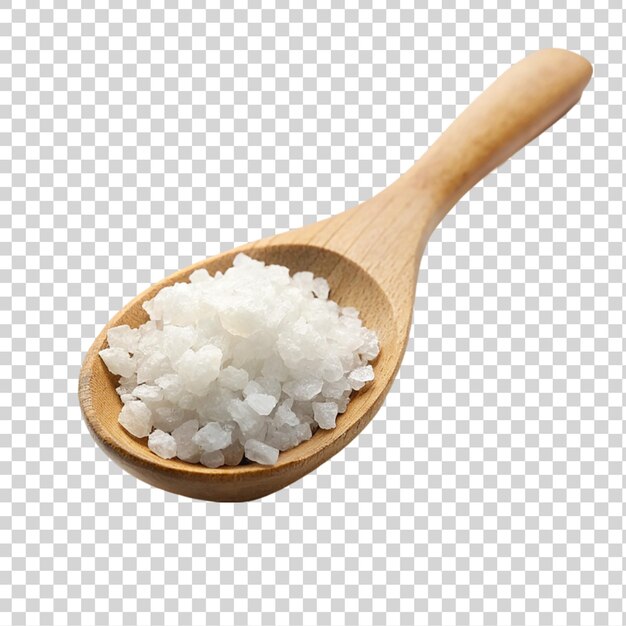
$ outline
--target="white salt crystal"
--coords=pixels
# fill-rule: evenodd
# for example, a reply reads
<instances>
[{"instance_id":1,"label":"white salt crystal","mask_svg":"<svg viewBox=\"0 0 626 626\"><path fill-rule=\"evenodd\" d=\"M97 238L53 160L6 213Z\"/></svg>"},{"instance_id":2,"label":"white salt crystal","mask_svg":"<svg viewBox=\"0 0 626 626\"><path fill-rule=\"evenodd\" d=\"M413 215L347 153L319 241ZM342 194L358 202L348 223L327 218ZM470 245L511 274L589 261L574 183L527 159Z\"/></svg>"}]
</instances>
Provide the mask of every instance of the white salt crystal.
<instances>
[{"instance_id":1,"label":"white salt crystal","mask_svg":"<svg viewBox=\"0 0 626 626\"><path fill-rule=\"evenodd\" d=\"M301 361L305 358L307 354L298 343L296 338L292 336L292 333L284 332L278 335L276 345L279 357L280 357L288 369L292 371L298 368Z\"/></svg>"},{"instance_id":2,"label":"white salt crystal","mask_svg":"<svg viewBox=\"0 0 626 626\"><path fill-rule=\"evenodd\" d=\"M153 381L165 373L169 367L169 362L166 356L161 352L159 350L152 352L140 360L137 369L137 382L140 384L146 382Z\"/></svg>"},{"instance_id":3,"label":"white salt crystal","mask_svg":"<svg viewBox=\"0 0 626 626\"><path fill-rule=\"evenodd\" d=\"M218 378L219 385L231 390L236 391L243 390L248 383L248 374L246 370L236 368L232 366L228 366L221 371Z\"/></svg>"},{"instance_id":4,"label":"white salt crystal","mask_svg":"<svg viewBox=\"0 0 626 626\"><path fill-rule=\"evenodd\" d=\"M313 287L314 275L310 272L299 272L294 274L292 278L293 282L300 290L308 292L313 292Z\"/></svg>"},{"instance_id":5,"label":"white salt crystal","mask_svg":"<svg viewBox=\"0 0 626 626\"><path fill-rule=\"evenodd\" d=\"M262 374L264 377L274 379L281 383L289 379L290 375L291 375L289 370L279 356L274 354L269 354L263 364L262 370Z\"/></svg>"},{"instance_id":6,"label":"white salt crystal","mask_svg":"<svg viewBox=\"0 0 626 626\"><path fill-rule=\"evenodd\" d=\"M155 322L153 327L150 327L150 331L143 331L142 327L138 328L140 336L136 352L140 354L142 358L146 357L156 351L162 351L163 336L158 322Z\"/></svg>"},{"instance_id":7,"label":"white salt crystal","mask_svg":"<svg viewBox=\"0 0 626 626\"><path fill-rule=\"evenodd\" d=\"M237 423L240 429L243 441L244 439L258 437L262 438L267 429L267 421L257 413L246 403L238 399L234 399L229 404L228 411L233 420Z\"/></svg>"},{"instance_id":8,"label":"white salt crystal","mask_svg":"<svg viewBox=\"0 0 626 626\"><path fill-rule=\"evenodd\" d=\"M163 328L163 351L172 364L176 361L190 348L194 345L197 337L197 331L191 326L185 326L183 327L170 325Z\"/></svg>"},{"instance_id":9,"label":"white salt crystal","mask_svg":"<svg viewBox=\"0 0 626 626\"><path fill-rule=\"evenodd\" d=\"M120 413L119 420L120 424L129 432L136 437L141 438L149 436L151 428L151 420L152 414L149 408L142 402L137 400L128 402L124 405Z\"/></svg>"},{"instance_id":10,"label":"white salt crystal","mask_svg":"<svg viewBox=\"0 0 626 626\"><path fill-rule=\"evenodd\" d=\"M262 312L249 306L244 308L241 303L236 303L235 305L224 309L220 312L220 320L225 330L234 336L247 338L255 332L262 321Z\"/></svg>"},{"instance_id":11,"label":"white salt crystal","mask_svg":"<svg viewBox=\"0 0 626 626\"><path fill-rule=\"evenodd\" d=\"M348 377L348 381L354 390L359 390L368 382L374 379L374 374L373 369L371 365L360 367L353 370Z\"/></svg>"},{"instance_id":12,"label":"white salt crystal","mask_svg":"<svg viewBox=\"0 0 626 626\"><path fill-rule=\"evenodd\" d=\"M185 443L191 440L198 430L199 425L198 420L194 419L190 419L175 429L172 433L178 443Z\"/></svg>"},{"instance_id":13,"label":"white salt crystal","mask_svg":"<svg viewBox=\"0 0 626 626\"><path fill-rule=\"evenodd\" d=\"M110 347L115 348L120 348L128 352L133 353L136 351L140 336L138 329L131 328L127 325L123 325L110 328L107 333L107 339Z\"/></svg>"},{"instance_id":14,"label":"white salt crystal","mask_svg":"<svg viewBox=\"0 0 626 626\"><path fill-rule=\"evenodd\" d=\"M340 357L344 371L349 372L358 367L362 365L361 361L358 355L358 353L350 351L350 352L346 354L342 354Z\"/></svg>"},{"instance_id":15,"label":"white salt crystal","mask_svg":"<svg viewBox=\"0 0 626 626\"><path fill-rule=\"evenodd\" d=\"M297 445L294 438L281 430L268 429L265 439L266 444L280 451L285 451Z\"/></svg>"},{"instance_id":16,"label":"white salt crystal","mask_svg":"<svg viewBox=\"0 0 626 626\"><path fill-rule=\"evenodd\" d=\"M312 287L313 293L319 298L323 300L327 300L330 291L328 282L324 278L318 277L313 280Z\"/></svg>"},{"instance_id":17,"label":"white salt crystal","mask_svg":"<svg viewBox=\"0 0 626 626\"><path fill-rule=\"evenodd\" d=\"M290 408L287 404L287 400L278 406L275 413L274 421L277 425L281 426L285 425L294 426L298 425L300 422L296 415Z\"/></svg>"},{"instance_id":18,"label":"white salt crystal","mask_svg":"<svg viewBox=\"0 0 626 626\"><path fill-rule=\"evenodd\" d=\"M201 417L201 423L205 423L209 421L215 421L222 422L228 415L228 406L231 401L236 398L236 393L221 387L211 390L210 398L204 397L196 398L194 405L196 410Z\"/></svg>"},{"instance_id":19,"label":"white salt crystal","mask_svg":"<svg viewBox=\"0 0 626 626\"><path fill-rule=\"evenodd\" d=\"M270 414L276 405L277 401L275 397L269 394L253 393L247 396L245 401L254 411L260 415L265 416Z\"/></svg>"},{"instance_id":20,"label":"white salt crystal","mask_svg":"<svg viewBox=\"0 0 626 626\"><path fill-rule=\"evenodd\" d=\"M364 328L361 333L362 343L359 349L359 353L367 360L372 360L377 357L380 351L378 339L376 333L368 329Z\"/></svg>"},{"instance_id":21,"label":"white salt crystal","mask_svg":"<svg viewBox=\"0 0 626 626\"><path fill-rule=\"evenodd\" d=\"M169 373L161 376L155 380L155 384L161 388L163 392L163 395L166 400L175 404L183 393L183 387L180 378L177 374Z\"/></svg>"},{"instance_id":22,"label":"white salt crystal","mask_svg":"<svg viewBox=\"0 0 626 626\"><path fill-rule=\"evenodd\" d=\"M255 439L248 439L244 446L245 456L250 460L262 464L271 465L275 464L278 458L279 450Z\"/></svg>"},{"instance_id":23,"label":"white salt crystal","mask_svg":"<svg viewBox=\"0 0 626 626\"><path fill-rule=\"evenodd\" d=\"M240 420L250 418L256 421L259 416L243 401L238 398L234 398L228 405L228 412L230 416L235 422L239 423Z\"/></svg>"},{"instance_id":24,"label":"white salt crystal","mask_svg":"<svg viewBox=\"0 0 626 626\"><path fill-rule=\"evenodd\" d=\"M165 459L169 459L176 456L177 446L175 439L169 434L157 429L150 434L148 440L148 447L159 456Z\"/></svg>"},{"instance_id":25,"label":"white salt crystal","mask_svg":"<svg viewBox=\"0 0 626 626\"><path fill-rule=\"evenodd\" d=\"M243 397L246 398L252 394L256 394L263 393L264 389L262 385L258 382L254 380L250 380L243 390Z\"/></svg>"},{"instance_id":26,"label":"white salt crystal","mask_svg":"<svg viewBox=\"0 0 626 626\"><path fill-rule=\"evenodd\" d=\"M154 331L159 329L158 327L159 323L155 320L151 319L136 329L139 331L140 340L149 335L154 335L155 333ZM145 306L142 307L145 309Z\"/></svg>"},{"instance_id":27,"label":"white salt crystal","mask_svg":"<svg viewBox=\"0 0 626 626\"><path fill-rule=\"evenodd\" d=\"M187 350L175 364L175 370L179 375L184 388L191 393L198 395L203 395L208 391L211 383L218 378L222 356L222 351L210 344L201 348L197 351Z\"/></svg>"},{"instance_id":28,"label":"white salt crystal","mask_svg":"<svg viewBox=\"0 0 626 626\"><path fill-rule=\"evenodd\" d=\"M141 400L147 402L158 402L163 399L163 390L159 386L153 385L142 384L134 388L132 394Z\"/></svg>"},{"instance_id":29,"label":"white salt crystal","mask_svg":"<svg viewBox=\"0 0 626 626\"><path fill-rule=\"evenodd\" d=\"M265 393L272 395L277 401L280 399L282 391L282 386L280 382L276 379L269 377L262 377L256 380L261 386L264 389Z\"/></svg>"},{"instance_id":30,"label":"white salt crystal","mask_svg":"<svg viewBox=\"0 0 626 626\"><path fill-rule=\"evenodd\" d=\"M180 408L187 410L194 411L197 410L198 396L185 391L178 397L177 404Z\"/></svg>"},{"instance_id":31,"label":"white salt crystal","mask_svg":"<svg viewBox=\"0 0 626 626\"><path fill-rule=\"evenodd\" d=\"M197 333L196 340L192 347L195 351L207 343L211 343L213 339L224 338L223 330L218 317L217 312L214 307L214 303L211 297L204 294L201 294L195 320L194 327Z\"/></svg>"},{"instance_id":32,"label":"white salt crystal","mask_svg":"<svg viewBox=\"0 0 626 626\"><path fill-rule=\"evenodd\" d=\"M333 428L337 414L346 411L351 393L373 379L374 371L367 363L379 354L377 334L363 326L356 309L330 301L328 281L309 272L299 272L290 277L287 267L265 264L240 254L227 271L210 276L204 268L193 271L188 281L166 287L143 305L151 320L135 329L123 325L108 330L109 347L100 354L111 372L120 376L117 392L123 403L119 422L137 437L151 435L149 447L166 459L175 443L178 459L213 467L238 464L244 456L262 463L275 463L279 450L286 450L309 438L320 427Z\"/></svg>"},{"instance_id":33,"label":"white salt crystal","mask_svg":"<svg viewBox=\"0 0 626 626\"><path fill-rule=\"evenodd\" d=\"M342 324L334 327L329 333L329 339L341 346L343 355L355 353L363 341L360 336L360 328L349 328ZM342 320L349 320L352 318L342 318Z\"/></svg>"},{"instance_id":34,"label":"white salt crystal","mask_svg":"<svg viewBox=\"0 0 626 626\"><path fill-rule=\"evenodd\" d=\"M343 396L345 392L352 389L350 384L346 378L342 378L336 382L325 382L322 388L321 392L324 397L330 399L336 400Z\"/></svg>"},{"instance_id":35,"label":"white salt crystal","mask_svg":"<svg viewBox=\"0 0 626 626\"><path fill-rule=\"evenodd\" d=\"M342 315L343 315L347 317L358 318L359 314L358 310L356 308L350 307L343 307L341 310Z\"/></svg>"},{"instance_id":36,"label":"white salt crystal","mask_svg":"<svg viewBox=\"0 0 626 626\"><path fill-rule=\"evenodd\" d=\"M333 402L313 402L314 419L322 429L331 429L335 427L336 418L338 413L338 405Z\"/></svg>"},{"instance_id":37,"label":"white salt crystal","mask_svg":"<svg viewBox=\"0 0 626 626\"><path fill-rule=\"evenodd\" d=\"M197 445L205 452L212 452L226 447L231 444L232 433L224 429L221 424L214 422L210 422L196 432L192 439L193 443Z\"/></svg>"},{"instance_id":38,"label":"white salt crystal","mask_svg":"<svg viewBox=\"0 0 626 626\"><path fill-rule=\"evenodd\" d=\"M298 444L302 442L311 438L312 434L311 425L307 423L297 425L293 430L293 432L298 438Z\"/></svg>"},{"instance_id":39,"label":"white salt crystal","mask_svg":"<svg viewBox=\"0 0 626 626\"><path fill-rule=\"evenodd\" d=\"M222 353L222 362L229 360L232 356L232 351L234 343L233 338L228 335L222 334L214 334L209 336L205 334L204 338L200 336L194 345L194 350L199 350L207 343L212 345L219 349Z\"/></svg>"},{"instance_id":40,"label":"white salt crystal","mask_svg":"<svg viewBox=\"0 0 626 626\"><path fill-rule=\"evenodd\" d=\"M303 401L299 402L293 402L292 409L298 418L299 422L307 422L313 419L313 412L312 403L307 401Z\"/></svg>"},{"instance_id":41,"label":"white salt crystal","mask_svg":"<svg viewBox=\"0 0 626 626\"><path fill-rule=\"evenodd\" d=\"M321 377L327 382L336 382L342 379L344 372L341 360L336 356L330 355L326 361L321 365L320 370Z\"/></svg>"},{"instance_id":42,"label":"white salt crystal","mask_svg":"<svg viewBox=\"0 0 626 626\"><path fill-rule=\"evenodd\" d=\"M207 270L203 268L201 268L194 271L189 277L191 283L197 283L208 282L212 280Z\"/></svg>"},{"instance_id":43,"label":"white salt crystal","mask_svg":"<svg viewBox=\"0 0 626 626\"><path fill-rule=\"evenodd\" d=\"M243 458L244 454L244 448L242 444L236 439L231 445L223 449L222 452L224 460L223 464L231 466L235 466L240 464Z\"/></svg>"},{"instance_id":44,"label":"white salt crystal","mask_svg":"<svg viewBox=\"0 0 626 626\"><path fill-rule=\"evenodd\" d=\"M203 452L201 455L199 460L202 465L209 468L216 468L221 466L225 464L225 458L223 452L219 450L208 452Z\"/></svg>"},{"instance_id":45,"label":"white salt crystal","mask_svg":"<svg viewBox=\"0 0 626 626\"><path fill-rule=\"evenodd\" d=\"M117 347L115 348L107 348L98 353L111 373L126 377L130 377L135 373L136 367L136 362L125 349Z\"/></svg>"},{"instance_id":46,"label":"white salt crystal","mask_svg":"<svg viewBox=\"0 0 626 626\"><path fill-rule=\"evenodd\" d=\"M351 330L355 331L359 331L362 327L362 322L359 317L342 316L339 321L340 327ZM356 339L356 335L353 337Z\"/></svg>"},{"instance_id":47,"label":"white salt crystal","mask_svg":"<svg viewBox=\"0 0 626 626\"><path fill-rule=\"evenodd\" d=\"M177 455L179 459L195 463L199 461L201 450L193 440L193 436L197 433L199 424L197 419L193 419L184 423L173 431L172 435L177 444Z\"/></svg>"},{"instance_id":48,"label":"white salt crystal","mask_svg":"<svg viewBox=\"0 0 626 626\"><path fill-rule=\"evenodd\" d=\"M289 271L286 267L278 265L270 265L265 267L265 271L270 281L275 285L283 288L289 286L291 280L289 275Z\"/></svg>"},{"instance_id":49,"label":"white salt crystal","mask_svg":"<svg viewBox=\"0 0 626 626\"><path fill-rule=\"evenodd\" d=\"M296 400L304 401L313 399L321 390L323 383L322 379L312 378L308 378L304 379L298 379L289 381L283 385L284 392Z\"/></svg>"},{"instance_id":50,"label":"white salt crystal","mask_svg":"<svg viewBox=\"0 0 626 626\"><path fill-rule=\"evenodd\" d=\"M238 253L235 258L233 262L233 267L246 267L261 268L263 265L263 263L257 260L252 258L247 255L242 253Z\"/></svg>"},{"instance_id":51,"label":"white salt crystal","mask_svg":"<svg viewBox=\"0 0 626 626\"><path fill-rule=\"evenodd\" d=\"M136 375L134 374L129 377L120 376L119 383L119 388L125 388L129 394L137 385Z\"/></svg>"},{"instance_id":52,"label":"white salt crystal","mask_svg":"<svg viewBox=\"0 0 626 626\"><path fill-rule=\"evenodd\" d=\"M184 423L190 419L188 412L177 407L166 406L164 407L158 407L152 411L152 417L154 428L170 433Z\"/></svg>"},{"instance_id":53,"label":"white salt crystal","mask_svg":"<svg viewBox=\"0 0 626 626\"><path fill-rule=\"evenodd\" d=\"M347 396L343 396L336 401L336 402L338 406L338 413L341 414L345 412L349 403L349 397Z\"/></svg>"},{"instance_id":54,"label":"white salt crystal","mask_svg":"<svg viewBox=\"0 0 626 626\"><path fill-rule=\"evenodd\" d=\"M275 430L269 431L264 442L281 451L285 451L298 445L303 441L310 439L312 435L310 427L308 423L302 424L298 423L296 426Z\"/></svg>"}]
</instances>

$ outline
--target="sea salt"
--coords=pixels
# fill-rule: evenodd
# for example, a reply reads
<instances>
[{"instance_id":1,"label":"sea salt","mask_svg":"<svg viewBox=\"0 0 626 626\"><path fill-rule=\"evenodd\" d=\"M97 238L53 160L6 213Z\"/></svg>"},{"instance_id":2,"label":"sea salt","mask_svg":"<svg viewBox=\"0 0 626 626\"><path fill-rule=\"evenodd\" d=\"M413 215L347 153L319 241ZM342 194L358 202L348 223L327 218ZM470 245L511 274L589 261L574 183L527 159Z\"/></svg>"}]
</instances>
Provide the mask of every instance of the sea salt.
<instances>
[{"instance_id":1,"label":"sea salt","mask_svg":"<svg viewBox=\"0 0 626 626\"><path fill-rule=\"evenodd\" d=\"M200 457L200 463L205 466L211 468L216 468L221 466L225 464L225 458L223 452L220 450L216 450L211 452L204 452Z\"/></svg>"},{"instance_id":2,"label":"sea salt","mask_svg":"<svg viewBox=\"0 0 626 626\"><path fill-rule=\"evenodd\" d=\"M149 408L143 402L135 400L130 400L124 404L119 417L119 422L133 435L139 438L145 437L149 435L152 427L152 414Z\"/></svg>"},{"instance_id":3,"label":"sea salt","mask_svg":"<svg viewBox=\"0 0 626 626\"><path fill-rule=\"evenodd\" d=\"M128 377L135 373L137 367L130 354L124 349L120 347L111 347L101 351L100 355L108 369L114 374L124 377Z\"/></svg>"},{"instance_id":4,"label":"sea salt","mask_svg":"<svg viewBox=\"0 0 626 626\"><path fill-rule=\"evenodd\" d=\"M338 410L338 405L333 402L313 402L314 419L322 429L331 429L335 427Z\"/></svg>"},{"instance_id":5,"label":"sea salt","mask_svg":"<svg viewBox=\"0 0 626 626\"><path fill-rule=\"evenodd\" d=\"M251 461L255 461L261 464L270 465L275 464L278 458L279 450L263 442L254 439L250 439L246 441L244 448L246 457Z\"/></svg>"},{"instance_id":6,"label":"sea salt","mask_svg":"<svg viewBox=\"0 0 626 626\"><path fill-rule=\"evenodd\" d=\"M373 368L369 365L360 367L353 370L349 375L347 379L351 386L355 390L359 390L368 382L374 379L374 375Z\"/></svg>"},{"instance_id":7,"label":"sea salt","mask_svg":"<svg viewBox=\"0 0 626 626\"><path fill-rule=\"evenodd\" d=\"M220 424L216 422L210 422L198 430L191 440L205 452L213 452L224 448L231 444L232 440L232 432L226 429Z\"/></svg>"},{"instance_id":8,"label":"sea salt","mask_svg":"<svg viewBox=\"0 0 626 626\"><path fill-rule=\"evenodd\" d=\"M197 444L192 440L198 430L198 420L193 419L184 423L172 431L172 435L176 442L177 446L177 455L179 459L190 462L197 463L201 454L201 450Z\"/></svg>"},{"instance_id":9,"label":"sea salt","mask_svg":"<svg viewBox=\"0 0 626 626\"><path fill-rule=\"evenodd\" d=\"M242 444L237 440L230 445L222 450L221 451L223 455L224 460L223 464L232 466L239 465L243 459L244 453L244 448Z\"/></svg>"},{"instance_id":10,"label":"sea salt","mask_svg":"<svg viewBox=\"0 0 626 626\"><path fill-rule=\"evenodd\" d=\"M176 440L169 434L161 430L156 429L148 436L148 447L156 454L162 458L169 459L176 456L177 448Z\"/></svg>"},{"instance_id":11,"label":"sea salt","mask_svg":"<svg viewBox=\"0 0 626 626\"><path fill-rule=\"evenodd\" d=\"M177 283L165 288L143 306L151 319L140 327L118 326L108 330L108 347L99 353L110 372L120 377L118 390L123 406L118 419L121 425L136 438L148 437L148 447L161 458L177 458L211 468L242 463L244 455L249 461L273 465L281 452L308 440L318 428L332 429L350 402L350 396L374 379L374 369L367 363L379 355L377 333L364 327L355 308L341 307L329 299L330 289L327 281L308 272L299 272L290 277L287 267L266 265L240 253L226 272L210 276L205 269L192 272L189 283Z\"/></svg>"},{"instance_id":12,"label":"sea salt","mask_svg":"<svg viewBox=\"0 0 626 626\"><path fill-rule=\"evenodd\" d=\"M251 393L246 398L246 402L254 411L260 415L265 416L269 415L271 413L277 402L276 398L271 395L260 393Z\"/></svg>"}]
</instances>

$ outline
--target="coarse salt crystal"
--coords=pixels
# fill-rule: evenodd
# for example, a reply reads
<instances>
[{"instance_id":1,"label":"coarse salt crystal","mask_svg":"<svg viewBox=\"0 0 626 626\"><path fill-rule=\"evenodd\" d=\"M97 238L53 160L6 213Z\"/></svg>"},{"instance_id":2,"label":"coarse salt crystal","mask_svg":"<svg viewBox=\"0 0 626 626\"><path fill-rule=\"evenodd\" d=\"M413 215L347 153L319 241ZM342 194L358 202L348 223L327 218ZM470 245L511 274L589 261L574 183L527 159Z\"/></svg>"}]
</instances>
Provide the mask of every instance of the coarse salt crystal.
<instances>
[{"instance_id":1,"label":"coarse salt crystal","mask_svg":"<svg viewBox=\"0 0 626 626\"><path fill-rule=\"evenodd\" d=\"M313 402L314 419L322 429L331 429L335 427L336 418L338 413L338 405L333 402Z\"/></svg>"},{"instance_id":2,"label":"coarse salt crystal","mask_svg":"<svg viewBox=\"0 0 626 626\"><path fill-rule=\"evenodd\" d=\"M136 400L127 402L123 407L120 413L119 420L120 424L129 432L136 437L141 438L148 436L152 427L151 420L152 414L149 408L141 401Z\"/></svg>"},{"instance_id":3,"label":"coarse salt crystal","mask_svg":"<svg viewBox=\"0 0 626 626\"><path fill-rule=\"evenodd\" d=\"M119 348L133 354L136 351L140 336L138 329L131 328L127 325L121 325L119 326L110 328L107 333L107 339L110 347Z\"/></svg>"},{"instance_id":4,"label":"coarse salt crystal","mask_svg":"<svg viewBox=\"0 0 626 626\"><path fill-rule=\"evenodd\" d=\"M100 357L102 358L111 373L125 377L132 376L136 370L136 362L127 351L118 347L113 348L108 348L99 352Z\"/></svg>"},{"instance_id":5,"label":"coarse salt crystal","mask_svg":"<svg viewBox=\"0 0 626 626\"><path fill-rule=\"evenodd\" d=\"M148 447L160 457L166 459L172 458L176 456L177 449L176 440L169 434L163 431L156 429L148 436Z\"/></svg>"},{"instance_id":6,"label":"coarse salt crystal","mask_svg":"<svg viewBox=\"0 0 626 626\"><path fill-rule=\"evenodd\" d=\"M323 383L322 379L310 378L305 379L298 379L289 381L283 385L283 391L296 400L304 401L313 399L321 390Z\"/></svg>"},{"instance_id":7,"label":"coarse salt crystal","mask_svg":"<svg viewBox=\"0 0 626 626\"><path fill-rule=\"evenodd\" d=\"M250 439L246 441L244 448L246 457L250 460L255 461L261 464L271 465L277 462L279 450L260 441L254 439Z\"/></svg>"},{"instance_id":8,"label":"coarse salt crystal","mask_svg":"<svg viewBox=\"0 0 626 626\"><path fill-rule=\"evenodd\" d=\"M225 464L225 458L223 452L219 450L208 452L203 452L201 455L199 460L201 464L209 468L216 468L221 466Z\"/></svg>"},{"instance_id":9,"label":"coarse salt crystal","mask_svg":"<svg viewBox=\"0 0 626 626\"><path fill-rule=\"evenodd\" d=\"M237 368L230 366L228 366L219 373L218 382L221 386L234 391L243 390L249 382L248 374L246 370Z\"/></svg>"},{"instance_id":10,"label":"coarse salt crystal","mask_svg":"<svg viewBox=\"0 0 626 626\"><path fill-rule=\"evenodd\" d=\"M275 397L269 394L257 393L252 393L247 396L245 401L254 411L260 415L265 416L269 415L275 407L277 402Z\"/></svg>"},{"instance_id":11,"label":"coarse salt crystal","mask_svg":"<svg viewBox=\"0 0 626 626\"><path fill-rule=\"evenodd\" d=\"M221 424L214 422L210 422L196 432L192 439L193 442L205 452L211 452L222 449L231 444L232 438L232 433L224 429Z\"/></svg>"},{"instance_id":12,"label":"coarse salt crystal","mask_svg":"<svg viewBox=\"0 0 626 626\"><path fill-rule=\"evenodd\" d=\"M237 440L232 442L232 444L225 448L221 451L223 455L225 465L235 466L241 463L244 455L244 448L242 444Z\"/></svg>"},{"instance_id":13,"label":"coarse salt crystal","mask_svg":"<svg viewBox=\"0 0 626 626\"><path fill-rule=\"evenodd\" d=\"M348 381L354 390L359 390L368 382L374 379L374 374L373 369L371 365L367 365L365 366L356 368L350 373L348 377Z\"/></svg>"},{"instance_id":14,"label":"coarse salt crystal","mask_svg":"<svg viewBox=\"0 0 626 626\"><path fill-rule=\"evenodd\" d=\"M193 436L198 432L198 420L192 419L182 424L173 431L172 435L177 444L177 456L182 460L193 462L198 462L201 452L199 447L193 440Z\"/></svg>"},{"instance_id":15,"label":"coarse salt crystal","mask_svg":"<svg viewBox=\"0 0 626 626\"><path fill-rule=\"evenodd\" d=\"M140 400L150 402L150 401L155 402L162 400L163 396L163 391L159 386L153 385L142 384L134 388L132 394Z\"/></svg>"},{"instance_id":16,"label":"coarse salt crystal","mask_svg":"<svg viewBox=\"0 0 626 626\"><path fill-rule=\"evenodd\" d=\"M218 378L222 356L222 351L209 343L196 351L190 349L186 350L174 366L175 370L178 374L183 385L186 390L196 395L203 395L208 391L211 383Z\"/></svg>"}]
</instances>

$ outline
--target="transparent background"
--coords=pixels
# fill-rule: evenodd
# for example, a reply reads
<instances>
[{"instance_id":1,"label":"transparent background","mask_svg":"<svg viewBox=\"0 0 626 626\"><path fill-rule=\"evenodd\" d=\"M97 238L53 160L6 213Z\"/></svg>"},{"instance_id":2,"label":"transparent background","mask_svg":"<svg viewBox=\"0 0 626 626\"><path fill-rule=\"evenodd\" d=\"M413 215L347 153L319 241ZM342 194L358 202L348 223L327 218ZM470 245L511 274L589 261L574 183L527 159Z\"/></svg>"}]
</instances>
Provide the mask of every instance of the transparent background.
<instances>
[{"instance_id":1,"label":"transparent background","mask_svg":"<svg viewBox=\"0 0 626 626\"><path fill-rule=\"evenodd\" d=\"M207 10L204 2L47 2L5 2L0 9L0 389L1 407L0 624L90 624L351 625L624 624L624 205L624 12L619 1L553 3L557 8L541 8L537 0L509 3L443 2L444 8L416 9L413 2L351 3L344 10L324 2L263 7L257 0ZM148 486L125 474L97 449L82 422L76 392L81 359L107 318L138 292L175 269L244 242L312 222L366 199L405 170L469 102L512 63L541 47L563 47L580 52L594 64L594 78L580 105L466 196L436 230L422 262L415 306L414 330L400 375L377 418L355 442L314 473L276 495L241 505L186 500Z\"/></svg>"}]
</instances>

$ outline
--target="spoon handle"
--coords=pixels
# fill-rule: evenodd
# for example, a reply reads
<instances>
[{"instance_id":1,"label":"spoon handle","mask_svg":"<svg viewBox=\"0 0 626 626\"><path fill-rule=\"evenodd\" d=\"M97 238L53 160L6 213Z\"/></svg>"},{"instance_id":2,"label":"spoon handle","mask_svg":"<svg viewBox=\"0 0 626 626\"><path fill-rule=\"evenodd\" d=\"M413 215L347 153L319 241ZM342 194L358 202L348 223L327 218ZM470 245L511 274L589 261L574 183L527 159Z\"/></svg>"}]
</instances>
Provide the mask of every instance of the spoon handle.
<instances>
[{"instance_id":1,"label":"spoon handle","mask_svg":"<svg viewBox=\"0 0 626 626\"><path fill-rule=\"evenodd\" d=\"M575 53L558 49L548 49L533 53L509 69L465 110L440 137L417 163L392 186L406 196L412 187L419 208L428 212L425 220L429 234L463 195L492 170L510 157L564 115L579 99L592 74L592 68L589 62Z\"/></svg>"}]
</instances>

